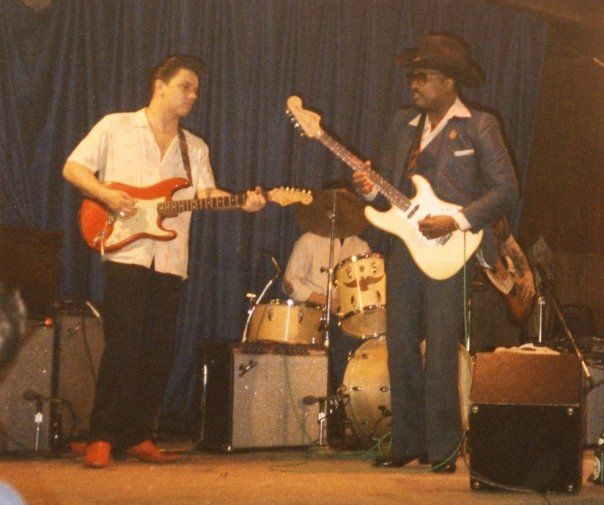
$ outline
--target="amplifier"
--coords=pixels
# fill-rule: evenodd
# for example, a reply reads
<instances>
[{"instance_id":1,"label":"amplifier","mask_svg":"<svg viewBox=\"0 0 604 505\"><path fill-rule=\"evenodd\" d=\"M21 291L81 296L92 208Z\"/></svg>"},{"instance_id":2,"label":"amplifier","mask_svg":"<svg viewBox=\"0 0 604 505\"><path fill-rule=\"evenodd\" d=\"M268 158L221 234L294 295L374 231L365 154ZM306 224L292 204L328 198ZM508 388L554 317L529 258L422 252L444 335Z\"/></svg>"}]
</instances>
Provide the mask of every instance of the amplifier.
<instances>
[{"instance_id":1,"label":"amplifier","mask_svg":"<svg viewBox=\"0 0 604 505\"><path fill-rule=\"evenodd\" d=\"M35 448L36 418L36 401L26 400L27 393L50 397L54 395L60 402L42 401L43 416L39 426L40 430L38 450L49 450L49 436L52 406L54 413L61 414L63 435L86 435L89 429L89 418L92 407L98 369L104 343L102 324L99 319L77 315L59 314L52 326L44 326L33 320L28 320L27 329L16 357L0 375L0 450L9 451L31 450ZM56 362L53 358L56 338L58 339ZM59 373L55 374L54 368L57 364Z\"/></svg>"},{"instance_id":2,"label":"amplifier","mask_svg":"<svg viewBox=\"0 0 604 505\"><path fill-rule=\"evenodd\" d=\"M474 367L470 403L470 446L471 450L470 485L475 490L491 487L525 488L541 492L563 492L576 493L580 490L582 481L582 381L580 363L574 355L535 355L513 352L478 353Z\"/></svg>"},{"instance_id":3,"label":"amplifier","mask_svg":"<svg viewBox=\"0 0 604 505\"><path fill-rule=\"evenodd\" d=\"M0 374L0 451L28 451L36 448L36 437L38 442L37 450L43 451L49 449L49 438L51 415L49 402L42 402L42 416L37 417L36 401L25 400L24 395L29 391L47 397L52 395L54 328L45 327L33 321L28 321L27 328L17 354L9 365Z\"/></svg>"},{"instance_id":4,"label":"amplifier","mask_svg":"<svg viewBox=\"0 0 604 505\"><path fill-rule=\"evenodd\" d=\"M308 405L302 402L305 397L324 397L327 393L327 354L325 349L317 349L304 346L264 345L245 346L241 344L214 343L201 345L199 381L201 418L197 444L197 449L215 452L231 452L237 450L258 448L297 447L312 445L319 437L319 403Z\"/></svg>"}]
</instances>

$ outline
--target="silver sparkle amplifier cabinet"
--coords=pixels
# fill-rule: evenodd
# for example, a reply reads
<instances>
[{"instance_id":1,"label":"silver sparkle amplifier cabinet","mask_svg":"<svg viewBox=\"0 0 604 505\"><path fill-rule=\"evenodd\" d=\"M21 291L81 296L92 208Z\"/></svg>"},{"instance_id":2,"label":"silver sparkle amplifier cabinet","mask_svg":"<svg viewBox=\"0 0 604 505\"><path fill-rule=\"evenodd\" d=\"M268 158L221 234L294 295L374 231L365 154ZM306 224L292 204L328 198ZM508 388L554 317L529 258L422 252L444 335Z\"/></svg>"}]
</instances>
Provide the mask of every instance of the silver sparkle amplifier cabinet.
<instances>
[{"instance_id":1,"label":"silver sparkle amplifier cabinet","mask_svg":"<svg viewBox=\"0 0 604 505\"><path fill-rule=\"evenodd\" d=\"M87 434L89 426L89 418L92 407L99 363L104 344L102 324L99 319L87 316L59 314L52 325L44 326L39 321L29 320L27 329L17 354L7 368L0 372L0 451L27 451L36 449L44 451L50 448L49 434L52 422L60 417L61 438ZM37 415L40 404L42 416ZM35 397L42 397L41 405ZM39 438L36 443L36 431Z\"/></svg>"},{"instance_id":2,"label":"silver sparkle amplifier cabinet","mask_svg":"<svg viewBox=\"0 0 604 505\"><path fill-rule=\"evenodd\" d=\"M196 446L198 450L213 452L227 452L256 448L298 447L312 445L319 437L319 411L318 402L313 403L308 399L327 396L327 355L325 349L316 349L309 346L297 346L274 344L238 344L220 343L202 345L200 351L199 384L201 413L198 438Z\"/></svg>"},{"instance_id":3,"label":"silver sparkle amplifier cabinet","mask_svg":"<svg viewBox=\"0 0 604 505\"><path fill-rule=\"evenodd\" d=\"M49 434L51 418L51 403L43 401L39 404L41 412L37 409L38 405L35 400L26 398L30 392L48 397L52 395L53 364L53 348L54 330L52 326L46 327L37 322L28 321L27 329L17 354L10 364L0 372L0 451L27 451L37 449L42 452L49 448Z\"/></svg>"}]
</instances>

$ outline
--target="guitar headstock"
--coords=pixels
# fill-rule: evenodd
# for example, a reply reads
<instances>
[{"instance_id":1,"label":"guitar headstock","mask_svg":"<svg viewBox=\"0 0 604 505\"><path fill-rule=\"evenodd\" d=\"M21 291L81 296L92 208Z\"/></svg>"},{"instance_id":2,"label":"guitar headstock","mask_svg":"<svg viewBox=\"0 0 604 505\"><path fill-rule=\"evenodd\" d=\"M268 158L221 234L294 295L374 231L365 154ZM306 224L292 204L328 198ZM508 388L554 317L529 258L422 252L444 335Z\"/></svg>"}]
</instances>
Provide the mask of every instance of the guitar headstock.
<instances>
[{"instance_id":1,"label":"guitar headstock","mask_svg":"<svg viewBox=\"0 0 604 505\"><path fill-rule=\"evenodd\" d=\"M296 203L301 203L305 205L312 203L313 198L312 193L308 190L303 190L286 187L279 187L268 191L269 200L283 206L290 205Z\"/></svg>"},{"instance_id":2,"label":"guitar headstock","mask_svg":"<svg viewBox=\"0 0 604 505\"><path fill-rule=\"evenodd\" d=\"M290 117L293 124L300 133L312 138L318 137L322 131L320 124L321 117L316 113L310 111L303 108L301 98L294 95L287 98L287 107L286 112Z\"/></svg>"}]
</instances>

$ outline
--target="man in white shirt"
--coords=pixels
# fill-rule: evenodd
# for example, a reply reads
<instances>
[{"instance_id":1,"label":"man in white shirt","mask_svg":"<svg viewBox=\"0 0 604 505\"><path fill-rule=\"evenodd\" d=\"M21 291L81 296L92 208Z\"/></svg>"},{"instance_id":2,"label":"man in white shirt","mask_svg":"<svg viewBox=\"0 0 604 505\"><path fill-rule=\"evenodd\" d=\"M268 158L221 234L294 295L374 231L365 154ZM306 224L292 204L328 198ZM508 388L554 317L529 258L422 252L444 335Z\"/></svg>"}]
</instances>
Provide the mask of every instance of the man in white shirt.
<instances>
[{"instance_id":1,"label":"man in white shirt","mask_svg":"<svg viewBox=\"0 0 604 505\"><path fill-rule=\"evenodd\" d=\"M164 219L164 227L178 232L174 239L166 241L141 238L115 251L105 253L104 335L106 344L100 367L90 426L91 433L85 456L85 465L94 468L107 467L112 453L124 452L140 461L167 462L175 460L175 455L161 452L151 440L152 423L159 407L171 367L179 297L188 266L190 212ZM136 112L110 114L100 120L69 156L63 170L64 177L84 194L100 202L119 219L130 220L137 212L137 200L126 191L110 188L104 183L117 182L136 187L147 187L171 178L180 177L189 180L190 186L176 192L174 199L226 195L215 187L207 146L203 140L180 127L178 121L189 113L197 99L202 66L200 60L192 56L176 55L165 58L154 70L151 77L151 97L149 106ZM258 211L265 203L259 188L248 192L244 210Z\"/></svg>"},{"instance_id":2,"label":"man in white shirt","mask_svg":"<svg viewBox=\"0 0 604 505\"><path fill-rule=\"evenodd\" d=\"M410 67L409 83L415 107L398 110L392 121L385 139L379 167L384 177L411 197L410 176L417 173L427 179L439 199L461 206L461 210L453 215L429 215L418 222L419 231L429 240L442 237L456 230L484 231L482 246L486 261L492 265L495 259L495 241L488 224L513 211L518 192L511 161L503 141L498 123L491 114L466 106L459 98L459 86L479 86L484 80L481 70L470 59L467 44L456 37L445 34L433 34L425 37L419 47L402 52L398 62ZM389 457L376 460L374 464L381 467L401 467L419 458L431 463L432 472L451 473L456 470L456 459L462 436L458 390L458 344L462 329L464 307L464 274L471 281L476 266L470 261L460 272L445 280L434 280L420 270L401 241L395 240L387 259L387 327L388 362L391 386L392 418L392 452ZM370 199L376 197L372 182L362 173L356 172L354 178L356 188ZM425 367L420 354L419 342L426 338Z\"/></svg>"}]
</instances>

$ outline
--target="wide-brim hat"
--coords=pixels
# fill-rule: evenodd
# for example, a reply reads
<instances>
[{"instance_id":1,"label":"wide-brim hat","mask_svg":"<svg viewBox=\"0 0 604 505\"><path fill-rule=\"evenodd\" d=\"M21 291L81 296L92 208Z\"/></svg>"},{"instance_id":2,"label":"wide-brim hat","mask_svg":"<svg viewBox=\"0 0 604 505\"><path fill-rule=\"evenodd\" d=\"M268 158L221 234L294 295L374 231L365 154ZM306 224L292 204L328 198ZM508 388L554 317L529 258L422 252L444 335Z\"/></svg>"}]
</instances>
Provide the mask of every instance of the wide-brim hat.
<instances>
[{"instance_id":1,"label":"wide-brim hat","mask_svg":"<svg viewBox=\"0 0 604 505\"><path fill-rule=\"evenodd\" d=\"M437 70L455 79L462 86L477 87L484 83L484 75L478 64L470 59L469 46L464 40L456 36L441 33L426 35L418 47L407 49L398 54L396 59L397 63L415 68L423 68Z\"/></svg>"}]
</instances>

